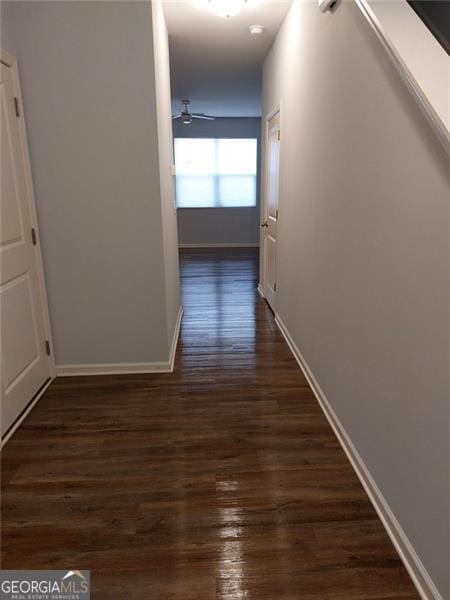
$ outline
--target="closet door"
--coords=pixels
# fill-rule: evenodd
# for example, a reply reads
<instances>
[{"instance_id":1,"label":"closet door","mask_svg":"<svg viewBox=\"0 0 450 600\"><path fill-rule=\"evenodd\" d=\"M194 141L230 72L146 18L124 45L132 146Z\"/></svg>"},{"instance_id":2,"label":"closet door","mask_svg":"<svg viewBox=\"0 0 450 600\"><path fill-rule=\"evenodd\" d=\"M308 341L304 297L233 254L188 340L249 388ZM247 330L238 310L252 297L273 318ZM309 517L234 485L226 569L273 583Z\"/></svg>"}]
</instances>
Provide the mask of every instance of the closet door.
<instances>
[{"instance_id":1,"label":"closet door","mask_svg":"<svg viewBox=\"0 0 450 600\"><path fill-rule=\"evenodd\" d=\"M276 297L277 283L276 262L278 233L279 167L280 145L280 113L278 110L270 119L267 123L267 137L265 166L266 172L266 219L261 225L265 231L264 248L265 246L265 262L264 267L265 271L264 282L265 280L264 295L266 300L275 313L276 307Z\"/></svg>"},{"instance_id":2,"label":"closet door","mask_svg":"<svg viewBox=\"0 0 450 600\"><path fill-rule=\"evenodd\" d=\"M1 372L1 432L3 436L13 424L51 376L52 366L49 356L50 346L45 326L46 312L45 297L42 292L37 233L31 209L33 200L27 161L26 147L21 136L21 104L16 82L16 66L2 63L0 85L1 141L0 262Z\"/></svg>"}]
</instances>

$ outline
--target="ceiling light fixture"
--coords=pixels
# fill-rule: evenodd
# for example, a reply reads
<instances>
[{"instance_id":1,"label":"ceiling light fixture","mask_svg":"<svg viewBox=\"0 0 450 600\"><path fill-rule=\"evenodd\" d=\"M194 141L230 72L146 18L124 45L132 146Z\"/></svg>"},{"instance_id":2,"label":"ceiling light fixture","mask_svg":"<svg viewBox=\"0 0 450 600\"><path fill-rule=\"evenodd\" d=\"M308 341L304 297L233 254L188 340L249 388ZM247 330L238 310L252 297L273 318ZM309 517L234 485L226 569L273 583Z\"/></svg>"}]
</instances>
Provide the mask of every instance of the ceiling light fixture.
<instances>
[{"instance_id":1,"label":"ceiling light fixture","mask_svg":"<svg viewBox=\"0 0 450 600\"><path fill-rule=\"evenodd\" d=\"M220 16L225 17L231 17L237 15L243 8L248 0L209 0L209 3L213 11Z\"/></svg>"},{"instance_id":2,"label":"ceiling light fixture","mask_svg":"<svg viewBox=\"0 0 450 600\"><path fill-rule=\"evenodd\" d=\"M255 24L257 25L252 25L248 28L251 35L259 35L263 34L265 29L264 26Z\"/></svg>"}]
</instances>

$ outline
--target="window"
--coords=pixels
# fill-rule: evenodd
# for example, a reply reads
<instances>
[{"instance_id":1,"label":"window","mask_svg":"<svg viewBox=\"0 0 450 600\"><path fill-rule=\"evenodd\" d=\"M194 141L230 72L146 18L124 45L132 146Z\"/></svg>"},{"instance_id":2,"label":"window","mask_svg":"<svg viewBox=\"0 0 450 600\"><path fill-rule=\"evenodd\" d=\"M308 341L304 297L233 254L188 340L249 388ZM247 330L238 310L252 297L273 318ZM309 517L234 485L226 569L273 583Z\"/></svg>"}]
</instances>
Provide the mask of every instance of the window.
<instances>
[{"instance_id":1,"label":"window","mask_svg":"<svg viewBox=\"0 0 450 600\"><path fill-rule=\"evenodd\" d=\"M257 143L257 139L193 138L175 138L176 188L177 207L182 208L225 207L251 207L256 205Z\"/></svg>"}]
</instances>

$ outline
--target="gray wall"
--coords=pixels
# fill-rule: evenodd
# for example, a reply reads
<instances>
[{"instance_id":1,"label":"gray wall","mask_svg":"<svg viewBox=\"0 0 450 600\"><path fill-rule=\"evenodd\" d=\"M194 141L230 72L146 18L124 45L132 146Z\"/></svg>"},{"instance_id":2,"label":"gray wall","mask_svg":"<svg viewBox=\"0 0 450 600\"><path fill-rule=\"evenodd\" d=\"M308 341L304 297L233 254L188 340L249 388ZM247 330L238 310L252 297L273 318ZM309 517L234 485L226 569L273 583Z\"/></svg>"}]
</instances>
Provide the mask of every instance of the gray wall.
<instances>
[{"instance_id":1,"label":"gray wall","mask_svg":"<svg viewBox=\"0 0 450 600\"><path fill-rule=\"evenodd\" d=\"M166 306L155 89L151 9L149 2L27 2L2 2L2 46L18 58L28 133L57 365L167 361L169 344Z\"/></svg>"},{"instance_id":2,"label":"gray wall","mask_svg":"<svg viewBox=\"0 0 450 600\"><path fill-rule=\"evenodd\" d=\"M268 114L281 98L282 116L277 310L394 513L444 598L450 598L449 551L449 321L449 171L445 152L354 2L341 2L334 13L320 14L315 3L295 1L263 68L263 115Z\"/></svg>"},{"instance_id":3,"label":"gray wall","mask_svg":"<svg viewBox=\"0 0 450 600\"><path fill-rule=\"evenodd\" d=\"M178 209L178 232L180 245L235 244L259 244L260 226L259 222L260 214L259 204L260 190L260 177L258 168L257 187L257 206L253 208L212 208ZM260 147L261 120L257 118L219 118L214 121L207 121L195 120L189 125L184 125L178 120L173 120L173 137L228 137L257 138ZM258 166L260 161L258 156Z\"/></svg>"},{"instance_id":4,"label":"gray wall","mask_svg":"<svg viewBox=\"0 0 450 600\"><path fill-rule=\"evenodd\" d=\"M169 343L172 341L181 304L180 295L178 252L178 239L174 179L172 175L173 153L173 143L171 123L171 101L169 53L168 34L161 0L152 0L153 33L155 58L155 73L158 141L159 153L162 219L163 244L168 337Z\"/></svg>"}]
</instances>

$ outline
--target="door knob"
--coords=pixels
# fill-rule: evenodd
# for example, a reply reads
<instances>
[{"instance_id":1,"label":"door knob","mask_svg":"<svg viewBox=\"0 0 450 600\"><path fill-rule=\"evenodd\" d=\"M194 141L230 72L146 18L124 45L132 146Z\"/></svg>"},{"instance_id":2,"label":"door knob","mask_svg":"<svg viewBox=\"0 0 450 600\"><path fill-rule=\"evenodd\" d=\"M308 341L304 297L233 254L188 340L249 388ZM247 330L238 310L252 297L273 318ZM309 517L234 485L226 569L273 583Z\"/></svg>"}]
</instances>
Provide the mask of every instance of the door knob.
<instances>
[{"instance_id":1,"label":"door knob","mask_svg":"<svg viewBox=\"0 0 450 600\"><path fill-rule=\"evenodd\" d=\"M265 221L262 223L261 222L261 227L266 227L266 228L268 227L268 223L267 220Z\"/></svg>"}]
</instances>

